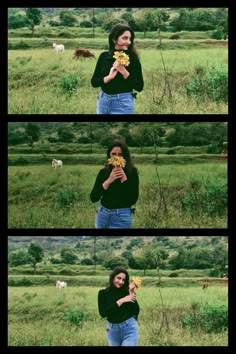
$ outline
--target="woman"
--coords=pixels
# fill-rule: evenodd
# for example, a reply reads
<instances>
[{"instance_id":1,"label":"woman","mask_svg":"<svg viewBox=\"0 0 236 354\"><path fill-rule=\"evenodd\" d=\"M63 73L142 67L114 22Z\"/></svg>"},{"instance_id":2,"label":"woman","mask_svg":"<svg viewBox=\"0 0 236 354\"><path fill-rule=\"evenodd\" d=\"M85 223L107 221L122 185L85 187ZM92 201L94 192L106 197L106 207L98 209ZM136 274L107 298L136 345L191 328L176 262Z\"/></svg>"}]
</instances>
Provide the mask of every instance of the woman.
<instances>
[{"instance_id":1,"label":"woman","mask_svg":"<svg viewBox=\"0 0 236 354\"><path fill-rule=\"evenodd\" d=\"M103 318L107 318L107 339L110 346L138 346L138 327L137 320L140 309L136 297L134 290L136 285L132 282L129 285L129 273L122 267L116 267L110 275L109 282L109 286L105 289L100 290L98 294L98 305L99 313Z\"/></svg>"},{"instance_id":2,"label":"woman","mask_svg":"<svg viewBox=\"0 0 236 354\"><path fill-rule=\"evenodd\" d=\"M100 199L100 205L96 213L95 228L110 228L115 229L125 228L129 229L132 225L132 206L137 202L139 194L139 181L138 172L131 159L127 144L121 140L115 140L109 145L107 152L107 158L122 157L125 161L125 167L114 167L113 165L106 163L104 167L99 171L93 188L90 194L90 198L92 202L98 202Z\"/></svg>"},{"instance_id":3,"label":"woman","mask_svg":"<svg viewBox=\"0 0 236 354\"><path fill-rule=\"evenodd\" d=\"M133 43L135 35L133 31L129 26L122 24L118 24L113 26L109 35L109 51L103 52L99 56L94 73L91 80L92 87L101 87L101 91L98 98L97 107L97 114L133 114L134 110L134 97L137 93L133 93L133 90L142 91L144 86L141 65L138 55ZM115 52L123 52L129 56L129 62L128 66L122 65L117 59L113 58Z\"/></svg>"}]
</instances>

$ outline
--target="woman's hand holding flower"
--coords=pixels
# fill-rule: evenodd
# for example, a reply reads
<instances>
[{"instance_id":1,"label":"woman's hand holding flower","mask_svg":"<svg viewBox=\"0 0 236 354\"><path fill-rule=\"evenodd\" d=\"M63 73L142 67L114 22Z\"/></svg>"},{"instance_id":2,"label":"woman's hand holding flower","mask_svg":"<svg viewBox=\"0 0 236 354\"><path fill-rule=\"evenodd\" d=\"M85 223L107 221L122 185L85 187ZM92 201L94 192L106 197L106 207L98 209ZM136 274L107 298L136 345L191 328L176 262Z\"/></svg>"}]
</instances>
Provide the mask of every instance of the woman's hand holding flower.
<instances>
[{"instance_id":1,"label":"woman's hand holding flower","mask_svg":"<svg viewBox=\"0 0 236 354\"><path fill-rule=\"evenodd\" d=\"M114 66L111 67L111 68L108 76L104 77L104 83L107 83L114 79L118 72Z\"/></svg>"},{"instance_id":2,"label":"woman's hand holding flower","mask_svg":"<svg viewBox=\"0 0 236 354\"><path fill-rule=\"evenodd\" d=\"M113 65L113 68L118 71L116 72L120 72L121 75L125 78L127 78L129 76L129 72L126 70L125 66L121 64L118 60L116 60Z\"/></svg>"},{"instance_id":3,"label":"woman's hand holding flower","mask_svg":"<svg viewBox=\"0 0 236 354\"><path fill-rule=\"evenodd\" d=\"M133 281L129 284L129 294L134 294L134 291L136 287Z\"/></svg>"},{"instance_id":4,"label":"woman's hand holding flower","mask_svg":"<svg viewBox=\"0 0 236 354\"><path fill-rule=\"evenodd\" d=\"M114 167L111 172L109 178L111 182L111 183L115 181L117 179L121 179L123 183L127 179L126 175L124 171L121 167Z\"/></svg>"}]
</instances>

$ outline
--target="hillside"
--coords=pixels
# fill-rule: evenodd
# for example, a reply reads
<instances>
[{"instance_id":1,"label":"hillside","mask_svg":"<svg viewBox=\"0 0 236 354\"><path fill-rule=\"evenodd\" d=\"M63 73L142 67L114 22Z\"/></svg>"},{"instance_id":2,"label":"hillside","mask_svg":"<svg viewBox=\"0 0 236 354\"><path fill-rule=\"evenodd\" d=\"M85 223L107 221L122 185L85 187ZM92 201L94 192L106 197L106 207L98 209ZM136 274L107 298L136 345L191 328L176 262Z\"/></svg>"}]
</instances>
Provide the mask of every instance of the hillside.
<instances>
[{"instance_id":1,"label":"hillside","mask_svg":"<svg viewBox=\"0 0 236 354\"><path fill-rule=\"evenodd\" d=\"M173 250L180 246L187 246L195 244L200 247L211 247L212 244L221 242L225 244L229 239L225 236L153 236L136 236L138 237L130 236L96 236L96 247L98 251L103 249L107 246L108 250L111 246L118 251L115 253L123 253L127 248L127 246L133 243L136 249L142 248L144 244L155 241ZM81 251L87 249L88 254L94 245L95 236L8 236L8 250L11 251L20 248L27 248L32 241L36 242L46 249L49 253L67 246L74 248L79 243L80 245L79 250Z\"/></svg>"}]
</instances>

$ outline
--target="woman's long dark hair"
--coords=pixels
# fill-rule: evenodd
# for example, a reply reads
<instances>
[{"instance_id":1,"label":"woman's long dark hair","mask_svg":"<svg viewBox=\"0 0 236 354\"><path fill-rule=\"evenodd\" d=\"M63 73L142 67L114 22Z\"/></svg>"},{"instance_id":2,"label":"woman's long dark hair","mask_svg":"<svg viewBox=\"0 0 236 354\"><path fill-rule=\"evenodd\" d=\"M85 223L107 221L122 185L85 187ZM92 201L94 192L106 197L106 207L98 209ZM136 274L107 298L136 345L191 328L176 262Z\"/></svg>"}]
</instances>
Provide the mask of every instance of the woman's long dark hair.
<instances>
[{"instance_id":1,"label":"woman's long dark hair","mask_svg":"<svg viewBox=\"0 0 236 354\"><path fill-rule=\"evenodd\" d=\"M121 148L123 157L126 161L125 171L127 171L129 175L131 173L133 169L136 169L132 160L130 154L127 144L122 140L120 139L116 139L109 144L107 151L107 158L110 158L110 154L111 150L115 147L119 147ZM110 165L105 164L105 166L108 170L110 169Z\"/></svg>"},{"instance_id":2,"label":"woman's long dark hair","mask_svg":"<svg viewBox=\"0 0 236 354\"><path fill-rule=\"evenodd\" d=\"M125 31L129 31L131 34L131 40L130 38L131 43L128 50L129 55L130 55L134 58L139 59L139 56L135 47L134 46L134 40L135 36L134 32L130 26L123 24L120 23L115 25L111 28L108 39L109 43L109 52L112 56L115 50L115 45L114 40L116 41L120 35L121 36Z\"/></svg>"},{"instance_id":3,"label":"woman's long dark hair","mask_svg":"<svg viewBox=\"0 0 236 354\"><path fill-rule=\"evenodd\" d=\"M113 281L116 275L120 273L124 273L126 275L125 279L124 284L121 288L127 291L129 287L129 275L127 270L121 266L116 266L110 274L109 279L109 284L108 288L114 288L114 286Z\"/></svg>"}]
</instances>

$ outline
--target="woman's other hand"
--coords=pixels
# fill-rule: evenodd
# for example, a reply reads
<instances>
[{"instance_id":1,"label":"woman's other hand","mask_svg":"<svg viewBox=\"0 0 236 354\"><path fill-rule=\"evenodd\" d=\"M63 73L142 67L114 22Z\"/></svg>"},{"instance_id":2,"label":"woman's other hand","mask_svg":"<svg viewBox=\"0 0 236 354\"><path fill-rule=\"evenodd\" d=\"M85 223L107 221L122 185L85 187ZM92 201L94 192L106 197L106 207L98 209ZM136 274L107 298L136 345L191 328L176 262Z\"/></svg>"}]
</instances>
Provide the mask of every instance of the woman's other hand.
<instances>
[{"instance_id":1,"label":"woman's other hand","mask_svg":"<svg viewBox=\"0 0 236 354\"><path fill-rule=\"evenodd\" d=\"M134 291L136 287L134 283L135 282L131 282L129 285L129 294L134 294Z\"/></svg>"},{"instance_id":2,"label":"woman's other hand","mask_svg":"<svg viewBox=\"0 0 236 354\"><path fill-rule=\"evenodd\" d=\"M104 182L102 186L106 190L109 188L110 184L114 182L115 180L124 178L128 179L127 178L122 168L118 167L114 167L111 172L109 178Z\"/></svg>"},{"instance_id":3,"label":"woman's other hand","mask_svg":"<svg viewBox=\"0 0 236 354\"><path fill-rule=\"evenodd\" d=\"M112 66L111 68L108 76L104 77L104 83L107 83L114 79L118 72L115 67Z\"/></svg>"},{"instance_id":4,"label":"woman's other hand","mask_svg":"<svg viewBox=\"0 0 236 354\"><path fill-rule=\"evenodd\" d=\"M124 65L120 64L118 60L117 60L113 63L113 67L117 72L121 72L120 73L125 79L129 76L129 72L126 69Z\"/></svg>"},{"instance_id":5,"label":"woman's other hand","mask_svg":"<svg viewBox=\"0 0 236 354\"><path fill-rule=\"evenodd\" d=\"M124 170L120 167L114 167L111 172L109 178L111 183L115 181L116 179L120 179L126 177L127 180L126 174L125 176Z\"/></svg>"},{"instance_id":6,"label":"woman's other hand","mask_svg":"<svg viewBox=\"0 0 236 354\"><path fill-rule=\"evenodd\" d=\"M131 294L129 295L128 295L122 298L117 301L118 306L121 306L123 303L128 302L133 302L133 304L136 300L136 296L135 294Z\"/></svg>"}]
</instances>

